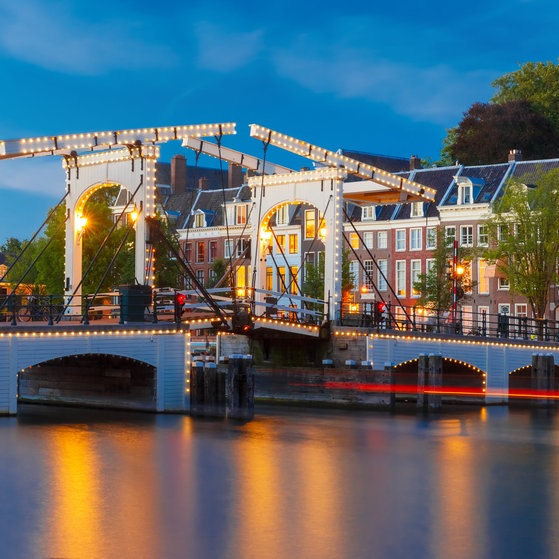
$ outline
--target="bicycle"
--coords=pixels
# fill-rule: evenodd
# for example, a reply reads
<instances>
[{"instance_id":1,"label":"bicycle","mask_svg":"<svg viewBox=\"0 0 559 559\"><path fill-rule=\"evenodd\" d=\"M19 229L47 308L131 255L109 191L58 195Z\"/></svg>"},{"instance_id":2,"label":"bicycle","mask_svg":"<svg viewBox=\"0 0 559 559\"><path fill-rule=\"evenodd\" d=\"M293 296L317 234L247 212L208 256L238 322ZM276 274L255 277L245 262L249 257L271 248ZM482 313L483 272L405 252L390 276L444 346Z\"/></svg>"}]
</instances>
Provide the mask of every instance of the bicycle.
<instances>
[{"instance_id":1,"label":"bicycle","mask_svg":"<svg viewBox=\"0 0 559 559\"><path fill-rule=\"evenodd\" d=\"M21 305L17 312L17 318L20 322L39 321L49 321L55 314L56 309L50 304L50 301L39 297L31 296L26 304Z\"/></svg>"}]
</instances>

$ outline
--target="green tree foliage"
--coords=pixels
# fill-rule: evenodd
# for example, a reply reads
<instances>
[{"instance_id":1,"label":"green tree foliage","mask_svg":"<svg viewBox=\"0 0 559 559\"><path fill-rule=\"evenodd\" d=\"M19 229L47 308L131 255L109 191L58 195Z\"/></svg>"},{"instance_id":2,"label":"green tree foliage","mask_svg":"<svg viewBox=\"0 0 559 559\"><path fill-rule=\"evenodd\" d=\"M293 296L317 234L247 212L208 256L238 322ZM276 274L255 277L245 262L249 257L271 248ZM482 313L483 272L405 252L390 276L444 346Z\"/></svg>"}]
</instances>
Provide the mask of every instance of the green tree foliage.
<instances>
[{"instance_id":1,"label":"green tree foliage","mask_svg":"<svg viewBox=\"0 0 559 559\"><path fill-rule=\"evenodd\" d=\"M227 270L227 262L224 258L219 258L213 262L211 267L212 273L208 279L207 283L207 287L210 288L216 287L217 283L221 281ZM225 287L230 285L230 281L225 280L221 282L220 286Z\"/></svg>"},{"instance_id":2,"label":"green tree foliage","mask_svg":"<svg viewBox=\"0 0 559 559\"><path fill-rule=\"evenodd\" d=\"M497 79L491 84L496 90L491 103L501 104L513 101L528 101L538 112L546 117L552 124L555 130L559 133L559 65L551 62L527 62L514 72L508 73Z\"/></svg>"},{"instance_id":3,"label":"green tree foliage","mask_svg":"<svg viewBox=\"0 0 559 559\"><path fill-rule=\"evenodd\" d=\"M536 177L524 177L521 181L511 182L499 202L495 205L493 215L488 221L490 247L487 252L487 258L496 262L499 270L509 280L511 292L526 297L536 318L544 318L549 298L550 287L558 282L557 267L559 256L559 170L554 170ZM527 187L534 184L538 186Z\"/></svg>"},{"instance_id":4,"label":"green tree foliage","mask_svg":"<svg viewBox=\"0 0 559 559\"><path fill-rule=\"evenodd\" d=\"M304 295L313 298L322 299L324 296L324 281L325 261L322 253L318 253L322 255L317 266L309 263L305 264L305 279L302 288ZM354 289L355 285L355 281L350 272L349 250L344 250L342 254L342 299L344 299L350 291Z\"/></svg>"},{"instance_id":5,"label":"green tree foliage","mask_svg":"<svg viewBox=\"0 0 559 559\"><path fill-rule=\"evenodd\" d=\"M510 149L522 149L525 159L555 157L558 151L559 125L559 65L551 62L529 62L520 66L518 70L506 74L491 83L496 91L489 104L475 103L464 113L464 117L458 126L448 130L441 153L441 160L438 164L451 165L457 160L464 164L486 164L506 161L506 155Z\"/></svg>"},{"instance_id":6,"label":"green tree foliage","mask_svg":"<svg viewBox=\"0 0 559 559\"><path fill-rule=\"evenodd\" d=\"M527 100L514 100L499 104L474 103L471 107L444 146L446 157L466 165L492 164L506 161L508 152L512 149L520 149L525 159L542 159L556 156L559 151L559 135L548 118L539 112Z\"/></svg>"},{"instance_id":7,"label":"green tree foliage","mask_svg":"<svg viewBox=\"0 0 559 559\"><path fill-rule=\"evenodd\" d=\"M446 311L451 309L453 302L454 282L453 271L454 251L454 238L446 236L444 227L439 226L436 231L436 247L431 255L432 263L428 271L418 276L418 281L414 283L413 289L420 294L416 305L439 311ZM459 264L468 266L473 257L473 250L462 247L457 247L457 259ZM473 286L471 279L471 274L467 274L458 279L460 291L460 298L464 297L464 292L470 292Z\"/></svg>"}]
</instances>

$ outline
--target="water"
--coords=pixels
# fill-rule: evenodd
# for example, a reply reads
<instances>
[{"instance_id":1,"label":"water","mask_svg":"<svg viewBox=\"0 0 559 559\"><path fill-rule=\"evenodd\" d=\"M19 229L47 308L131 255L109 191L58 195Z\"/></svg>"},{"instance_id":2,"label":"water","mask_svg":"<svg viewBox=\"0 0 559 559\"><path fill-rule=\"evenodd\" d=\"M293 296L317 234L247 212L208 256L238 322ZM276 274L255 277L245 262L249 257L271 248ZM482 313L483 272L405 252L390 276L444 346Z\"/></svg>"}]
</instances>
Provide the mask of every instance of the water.
<instances>
[{"instance_id":1,"label":"water","mask_svg":"<svg viewBox=\"0 0 559 559\"><path fill-rule=\"evenodd\" d=\"M61 559L207 559L305 559L438 558L442 559L559 558L559 422L554 416L503 408L449 411L433 417L404 414L295 409L275 407L257 408L258 417L248 424L200 420L178 415L158 415L30 406L17 418L0 418L0 526L1 556L10 559L56 558Z\"/></svg>"}]
</instances>

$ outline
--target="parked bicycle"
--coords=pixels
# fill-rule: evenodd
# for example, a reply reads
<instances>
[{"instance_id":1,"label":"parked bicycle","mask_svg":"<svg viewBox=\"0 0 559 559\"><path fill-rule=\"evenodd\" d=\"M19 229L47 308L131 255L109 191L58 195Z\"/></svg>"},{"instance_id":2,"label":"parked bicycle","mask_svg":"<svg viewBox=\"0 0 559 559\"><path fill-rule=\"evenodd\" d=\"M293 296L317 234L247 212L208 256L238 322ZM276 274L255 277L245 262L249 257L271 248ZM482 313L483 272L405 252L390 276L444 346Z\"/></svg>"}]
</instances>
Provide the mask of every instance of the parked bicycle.
<instances>
[{"instance_id":1,"label":"parked bicycle","mask_svg":"<svg viewBox=\"0 0 559 559\"><path fill-rule=\"evenodd\" d=\"M48 321L51 319L55 318L59 310L59 305L53 305L50 297L43 297L31 295L27 299L27 303L21 305L17 312L17 319L22 322L37 321Z\"/></svg>"}]
</instances>

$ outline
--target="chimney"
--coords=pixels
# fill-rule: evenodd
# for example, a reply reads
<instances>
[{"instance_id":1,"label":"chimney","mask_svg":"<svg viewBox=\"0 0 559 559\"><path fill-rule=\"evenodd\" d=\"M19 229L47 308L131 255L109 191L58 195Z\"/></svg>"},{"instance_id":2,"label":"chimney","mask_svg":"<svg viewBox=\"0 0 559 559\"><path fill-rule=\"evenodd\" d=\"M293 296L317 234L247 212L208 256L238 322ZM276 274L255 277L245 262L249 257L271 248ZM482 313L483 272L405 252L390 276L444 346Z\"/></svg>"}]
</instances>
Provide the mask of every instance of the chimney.
<instances>
[{"instance_id":1,"label":"chimney","mask_svg":"<svg viewBox=\"0 0 559 559\"><path fill-rule=\"evenodd\" d=\"M509 151L508 158L508 162L518 161L522 161L522 151L518 149L513 149Z\"/></svg>"},{"instance_id":2,"label":"chimney","mask_svg":"<svg viewBox=\"0 0 559 559\"><path fill-rule=\"evenodd\" d=\"M243 183L243 174L242 167L236 164L230 163L228 167L228 187L231 188L240 187Z\"/></svg>"},{"instance_id":3,"label":"chimney","mask_svg":"<svg viewBox=\"0 0 559 559\"><path fill-rule=\"evenodd\" d=\"M198 186L199 190L208 190L209 188L209 181L207 177L201 177L198 182Z\"/></svg>"},{"instance_id":4,"label":"chimney","mask_svg":"<svg viewBox=\"0 0 559 559\"><path fill-rule=\"evenodd\" d=\"M172 157L171 164L171 183L173 194L181 194L186 191L187 181L187 171L186 158L182 155L176 155Z\"/></svg>"},{"instance_id":5,"label":"chimney","mask_svg":"<svg viewBox=\"0 0 559 559\"><path fill-rule=\"evenodd\" d=\"M421 160L418 156L414 155L413 154L410 158L409 165L409 169L410 171L423 168L422 167L421 162Z\"/></svg>"}]
</instances>

